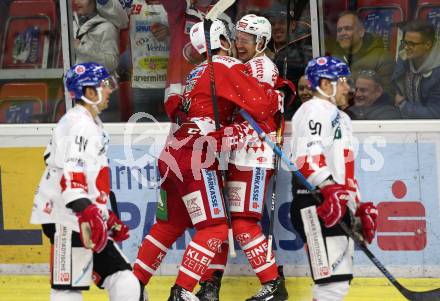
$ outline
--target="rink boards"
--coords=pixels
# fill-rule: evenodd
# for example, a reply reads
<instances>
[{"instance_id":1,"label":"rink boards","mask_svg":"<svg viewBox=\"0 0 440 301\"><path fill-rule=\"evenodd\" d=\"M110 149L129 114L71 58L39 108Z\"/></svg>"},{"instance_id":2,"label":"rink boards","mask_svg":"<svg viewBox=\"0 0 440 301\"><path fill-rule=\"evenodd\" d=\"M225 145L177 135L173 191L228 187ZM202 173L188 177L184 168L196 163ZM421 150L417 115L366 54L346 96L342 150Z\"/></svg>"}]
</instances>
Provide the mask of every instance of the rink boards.
<instances>
[{"instance_id":1,"label":"rink boards","mask_svg":"<svg viewBox=\"0 0 440 301\"><path fill-rule=\"evenodd\" d=\"M378 206L380 215L377 238L370 247L373 252L396 276L431 277L440 277L440 257L438 251L440 246L439 191L440 125L436 122L377 123L359 122L354 124L355 134L358 141L356 154L356 172L364 201L372 201ZM25 273L40 272L47 269L48 241L43 238L38 226L30 225L29 220L34 192L44 167L42 155L49 138L52 125L38 126L2 126L0 133L0 170L1 174L0 213L0 273L21 272ZM170 124L139 124L110 124L106 126L111 138L109 152L113 190L116 194L122 219L130 226L132 236L121 246L132 262L136 256L138 245L153 223L158 199L157 155L161 152ZM284 167L280 170L277 182L277 205L275 225L275 248L278 262L284 265L287 275L303 276L308 274L307 260L302 249L303 243L292 228L289 221L289 205L292 200L291 191L291 174ZM174 274L185 247L190 239L191 230L180 238L169 252L159 272L164 275ZM362 276L376 276L380 275L361 252L355 252L356 274ZM229 260L228 271L234 275L251 274L243 253L239 252L239 257ZM268 213L266 210L262 223L264 229L268 229ZM289 150L289 133L286 133L285 152Z\"/></svg>"}]
</instances>

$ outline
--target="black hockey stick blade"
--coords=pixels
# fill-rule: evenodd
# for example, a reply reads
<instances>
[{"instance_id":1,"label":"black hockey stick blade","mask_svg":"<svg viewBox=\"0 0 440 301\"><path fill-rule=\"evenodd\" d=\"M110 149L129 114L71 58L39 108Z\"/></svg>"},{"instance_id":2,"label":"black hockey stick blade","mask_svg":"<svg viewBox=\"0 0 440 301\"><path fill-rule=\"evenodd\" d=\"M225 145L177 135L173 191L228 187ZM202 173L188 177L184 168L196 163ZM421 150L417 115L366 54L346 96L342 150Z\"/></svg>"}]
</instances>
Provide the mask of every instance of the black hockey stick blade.
<instances>
[{"instance_id":1,"label":"black hockey stick blade","mask_svg":"<svg viewBox=\"0 0 440 301\"><path fill-rule=\"evenodd\" d=\"M440 288L435 289L428 291L424 291L418 292L409 290L399 283L397 280L385 267L368 248L364 242L344 223L342 222L338 225L340 225L343 231L347 234L355 241L357 246L360 247L365 254L371 261L396 288L404 297L411 301L440 301Z\"/></svg>"},{"instance_id":2,"label":"black hockey stick blade","mask_svg":"<svg viewBox=\"0 0 440 301\"><path fill-rule=\"evenodd\" d=\"M440 300L440 288L428 291L419 292L411 291L403 287L400 291L408 300L415 301L436 301Z\"/></svg>"}]
</instances>

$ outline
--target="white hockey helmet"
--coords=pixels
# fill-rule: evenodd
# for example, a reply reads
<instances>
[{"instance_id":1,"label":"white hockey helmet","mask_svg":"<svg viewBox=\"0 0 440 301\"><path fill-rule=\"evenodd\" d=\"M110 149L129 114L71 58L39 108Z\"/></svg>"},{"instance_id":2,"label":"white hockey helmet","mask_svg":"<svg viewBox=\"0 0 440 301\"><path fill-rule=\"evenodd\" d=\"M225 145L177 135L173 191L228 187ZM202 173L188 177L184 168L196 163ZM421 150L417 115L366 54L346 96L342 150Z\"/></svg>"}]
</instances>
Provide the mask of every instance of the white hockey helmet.
<instances>
[{"instance_id":1,"label":"white hockey helmet","mask_svg":"<svg viewBox=\"0 0 440 301\"><path fill-rule=\"evenodd\" d=\"M229 37L228 32L224 24L221 20L216 19L212 23L210 30L210 40L211 50L221 48L229 52L230 48L226 48L221 45L221 35L231 44ZM197 50L199 54L203 54L206 50L206 43L204 31L204 22L202 21L193 25L190 30L190 38L192 46Z\"/></svg>"},{"instance_id":2,"label":"white hockey helmet","mask_svg":"<svg viewBox=\"0 0 440 301\"><path fill-rule=\"evenodd\" d=\"M256 52L259 53L263 52L267 46L271 38L271 25L268 19L264 17L253 14L249 14L244 16L237 22L235 30L245 32L256 36L256 42L257 46L265 37L264 47L259 51L256 45Z\"/></svg>"}]
</instances>

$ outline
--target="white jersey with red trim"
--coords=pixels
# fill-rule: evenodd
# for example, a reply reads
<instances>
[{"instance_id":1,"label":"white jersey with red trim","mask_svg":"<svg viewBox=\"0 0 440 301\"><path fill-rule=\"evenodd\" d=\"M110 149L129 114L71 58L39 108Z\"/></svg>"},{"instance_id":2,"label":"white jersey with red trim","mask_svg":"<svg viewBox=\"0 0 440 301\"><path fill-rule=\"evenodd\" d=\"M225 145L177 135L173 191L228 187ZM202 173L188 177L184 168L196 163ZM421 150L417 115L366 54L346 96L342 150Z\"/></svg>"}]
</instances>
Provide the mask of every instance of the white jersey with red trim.
<instances>
[{"instance_id":1,"label":"white jersey with red trim","mask_svg":"<svg viewBox=\"0 0 440 301\"><path fill-rule=\"evenodd\" d=\"M50 142L46 149L44 157L47 165L36 191L31 219L31 223L35 224L52 223L59 223L79 232L77 219L72 210L65 206L71 202L83 198L89 199L102 209L103 214L107 214L106 206L110 189L110 172L106 153L109 141L108 137L104 130L99 119L94 119L90 113L82 105L77 105L66 113L55 128Z\"/></svg>"},{"instance_id":2,"label":"white jersey with red trim","mask_svg":"<svg viewBox=\"0 0 440 301\"><path fill-rule=\"evenodd\" d=\"M248 137L246 146L231 153L230 162L238 166L257 167L261 167L273 169L274 165L274 154L272 148L265 142L264 142L259 138L257 133L249 126ZM279 72L276 66L265 54L254 58L245 63L246 69L249 75L257 79L259 82L268 84L272 87L274 87L279 75ZM274 131L268 133L270 138L275 142L276 140L276 132Z\"/></svg>"},{"instance_id":3,"label":"white jersey with red trim","mask_svg":"<svg viewBox=\"0 0 440 301\"><path fill-rule=\"evenodd\" d=\"M312 185L317 186L331 176L335 182L346 186L350 191L355 192L359 200L359 194L355 177L354 172L353 139L351 121L350 117L345 113L337 108L337 106L329 101L315 97L301 105L292 118L292 155L295 163L299 170Z\"/></svg>"}]
</instances>

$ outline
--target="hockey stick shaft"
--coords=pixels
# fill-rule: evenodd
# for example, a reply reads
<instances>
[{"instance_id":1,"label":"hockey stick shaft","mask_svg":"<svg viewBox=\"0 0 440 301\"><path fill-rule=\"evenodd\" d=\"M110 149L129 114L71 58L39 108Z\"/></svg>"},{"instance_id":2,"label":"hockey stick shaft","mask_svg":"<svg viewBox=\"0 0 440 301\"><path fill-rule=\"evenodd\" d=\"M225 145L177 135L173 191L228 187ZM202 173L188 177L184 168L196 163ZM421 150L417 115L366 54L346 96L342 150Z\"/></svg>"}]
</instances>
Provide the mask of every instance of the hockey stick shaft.
<instances>
[{"instance_id":1,"label":"hockey stick shaft","mask_svg":"<svg viewBox=\"0 0 440 301\"><path fill-rule=\"evenodd\" d=\"M120 218L119 211L118 209L116 197L113 191L111 189L109 195L109 196L111 208L112 210L118 218Z\"/></svg>"},{"instance_id":2,"label":"hockey stick shaft","mask_svg":"<svg viewBox=\"0 0 440 301\"><path fill-rule=\"evenodd\" d=\"M220 125L217 99L215 82L214 69L212 58L212 53L210 39L210 32L212 21L205 19L204 22L204 32L206 41L206 45L207 51L206 50L210 84L210 88L213 107L215 123L216 130L220 130ZM226 220L227 218L228 232L229 255L234 258L236 257L236 251L235 251L233 234L231 216L229 206L227 199L227 191L226 187L227 181L227 177L226 170L221 169L222 181L222 200L225 210ZM219 164L221 168L222 164L221 160L222 156L219 156Z\"/></svg>"},{"instance_id":3,"label":"hockey stick shaft","mask_svg":"<svg viewBox=\"0 0 440 301\"><path fill-rule=\"evenodd\" d=\"M343 222L338 223L342 230L350 237L351 237L358 246L370 260L382 273L397 289L399 292L409 300L414 301L440 301L440 289L435 289L430 291L418 292L410 291L400 284L397 280L386 268L380 261L368 248L362 238ZM251 116L245 110L240 110L240 113L244 119L248 121L261 138L279 155L282 160L289 168L303 185L311 192L313 197L319 202L320 202L317 191L314 186L310 184L298 170L294 163L291 162L287 156L266 134Z\"/></svg>"},{"instance_id":4,"label":"hockey stick shaft","mask_svg":"<svg viewBox=\"0 0 440 301\"><path fill-rule=\"evenodd\" d=\"M274 170L272 178L272 193L271 197L270 216L269 224L268 243L267 251L266 256L266 263L269 263L271 260L273 252L272 248L273 242L273 232L275 215L276 199L276 187L278 171L280 166L280 160L278 155L274 152ZM280 114L279 118L277 131L276 136L278 146L282 145L282 130L283 116L284 115Z\"/></svg>"},{"instance_id":5,"label":"hockey stick shaft","mask_svg":"<svg viewBox=\"0 0 440 301\"><path fill-rule=\"evenodd\" d=\"M233 4L234 4L235 0L220 0L213 6L207 14L206 17L206 19L212 20L216 19Z\"/></svg>"},{"instance_id":6,"label":"hockey stick shaft","mask_svg":"<svg viewBox=\"0 0 440 301\"><path fill-rule=\"evenodd\" d=\"M270 216L269 224L268 245L266 256L266 263L270 263L273 251L272 249L273 239L273 231L275 214L276 196L276 183L278 171L280 163L279 156L274 152L275 161L274 159L274 168L273 181L271 201ZM277 145L279 148L282 144L281 139L282 141L282 136L281 129L283 118L282 114L279 119L276 138L277 140ZM287 21L286 42L288 45L290 36L290 25L289 18L290 14L288 13L287 16ZM283 67L283 77L287 79L287 51L284 58ZM291 12L290 11L290 0L287 3L287 12Z\"/></svg>"}]
</instances>

